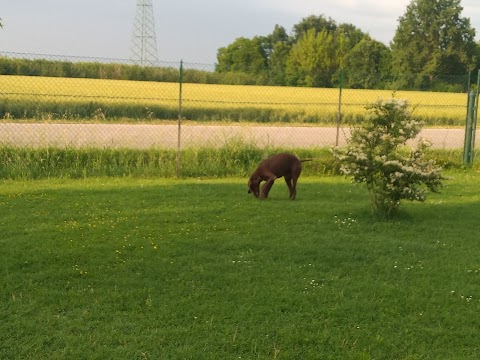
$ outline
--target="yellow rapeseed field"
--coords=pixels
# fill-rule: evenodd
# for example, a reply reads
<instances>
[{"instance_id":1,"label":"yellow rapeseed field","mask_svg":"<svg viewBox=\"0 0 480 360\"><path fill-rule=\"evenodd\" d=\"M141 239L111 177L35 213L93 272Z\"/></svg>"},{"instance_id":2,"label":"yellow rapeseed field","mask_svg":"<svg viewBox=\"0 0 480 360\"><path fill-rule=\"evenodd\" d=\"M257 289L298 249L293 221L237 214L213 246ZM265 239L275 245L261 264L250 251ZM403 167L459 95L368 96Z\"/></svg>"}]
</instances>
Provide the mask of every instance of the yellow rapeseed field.
<instances>
[{"instance_id":1,"label":"yellow rapeseed field","mask_svg":"<svg viewBox=\"0 0 480 360\"><path fill-rule=\"evenodd\" d=\"M178 106L180 92L179 83L167 83L111 80L13 76L0 76L0 99L40 103L49 102L72 104L94 102L113 105L118 104L128 105L159 106L174 108ZM237 109L273 110L287 114L292 113L302 113L306 117L331 120L337 116L339 105L339 89L283 87L194 84L183 84L182 89L183 109L216 109L220 112L227 109L231 111ZM411 91L371 90L344 89L342 93L342 113L345 118L353 118L365 114L365 105L380 98L387 99L394 96L398 99L406 99L415 109L415 115L432 123L437 119L441 124L460 124L465 120L467 95L459 93L442 93Z\"/></svg>"}]
</instances>

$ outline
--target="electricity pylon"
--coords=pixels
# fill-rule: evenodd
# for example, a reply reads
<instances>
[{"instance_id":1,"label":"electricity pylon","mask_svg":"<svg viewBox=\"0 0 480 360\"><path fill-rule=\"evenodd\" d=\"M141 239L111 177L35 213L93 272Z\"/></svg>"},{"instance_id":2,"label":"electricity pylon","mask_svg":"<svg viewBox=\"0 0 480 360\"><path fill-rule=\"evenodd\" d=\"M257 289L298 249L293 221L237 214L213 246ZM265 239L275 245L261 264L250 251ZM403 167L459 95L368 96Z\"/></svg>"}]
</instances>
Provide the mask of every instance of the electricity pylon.
<instances>
[{"instance_id":1,"label":"electricity pylon","mask_svg":"<svg viewBox=\"0 0 480 360\"><path fill-rule=\"evenodd\" d=\"M134 25L132 34L131 61L142 66L158 66L158 58L156 38L153 5L152 0L137 0L137 7Z\"/></svg>"}]
</instances>

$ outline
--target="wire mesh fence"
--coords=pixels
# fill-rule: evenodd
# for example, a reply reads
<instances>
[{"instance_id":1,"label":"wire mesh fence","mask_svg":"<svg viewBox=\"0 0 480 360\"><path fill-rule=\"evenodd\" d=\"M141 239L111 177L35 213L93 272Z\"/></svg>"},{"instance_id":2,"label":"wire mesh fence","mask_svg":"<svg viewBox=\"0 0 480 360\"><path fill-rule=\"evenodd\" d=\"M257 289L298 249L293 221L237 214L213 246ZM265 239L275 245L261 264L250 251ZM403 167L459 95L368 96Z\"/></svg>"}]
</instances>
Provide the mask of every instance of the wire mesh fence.
<instances>
[{"instance_id":1,"label":"wire mesh fence","mask_svg":"<svg viewBox=\"0 0 480 360\"><path fill-rule=\"evenodd\" d=\"M350 134L350 125L362 121L366 114L365 105L381 98L386 99L393 97L409 101L417 118L425 123L426 127L420 135L430 140L435 148L462 148L465 134L465 122L469 84L469 76L445 76L437 78L439 83L448 85L449 92L375 89L310 88L237 84L242 82L238 74L217 74L214 65L166 62L156 67L143 67L132 65L126 60L0 53L0 145L19 147L52 147L147 148L181 148L210 146L217 147L232 141L240 141L260 147L306 148L344 145Z\"/></svg>"}]
</instances>

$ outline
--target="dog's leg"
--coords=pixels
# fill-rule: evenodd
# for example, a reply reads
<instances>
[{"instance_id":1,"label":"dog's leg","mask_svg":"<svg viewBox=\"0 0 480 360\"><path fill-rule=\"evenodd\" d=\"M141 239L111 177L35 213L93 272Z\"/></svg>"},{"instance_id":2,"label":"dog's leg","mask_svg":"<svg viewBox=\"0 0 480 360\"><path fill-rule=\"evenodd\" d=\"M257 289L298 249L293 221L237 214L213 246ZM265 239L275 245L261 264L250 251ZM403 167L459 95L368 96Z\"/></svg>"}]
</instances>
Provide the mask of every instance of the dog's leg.
<instances>
[{"instance_id":1,"label":"dog's leg","mask_svg":"<svg viewBox=\"0 0 480 360\"><path fill-rule=\"evenodd\" d=\"M268 179L262 187L260 197L262 199L266 199L270 190L273 185L276 178L277 177L273 174L272 173Z\"/></svg>"},{"instance_id":2,"label":"dog's leg","mask_svg":"<svg viewBox=\"0 0 480 360\"><path fill-rule=\"evenodd\" d=\"M294 193L294 188L292 184L292 179L291 175L285 175L284 178L287 185L289 189L290 194L289 196L291 199Z\"/></svg>"},{"instance_id":3,"label":"dog's leg","mask_svg":"<svg viewBox=\"0 0 480 360\"><path fill-rule=\"evenodd\" d=\"M297 181L300 175L302 169L301 168L301 164L295 169L294 170L292 176L292 185L293 191L290 198L292 199L290 200L295 200L296 196L296 189Z\"/></svg>"},{"instance_id":4,"label":"dog's leg","mask_svg":"<svg viewBox=\"0 0 480 360\"><path fill-rule=\"evenodd\" d=\"M295 200L296 196L296 188L297 180L298 178L294 176L292 180L292 190L290 198L291 200Z\"/></svg>"}]
</instances>

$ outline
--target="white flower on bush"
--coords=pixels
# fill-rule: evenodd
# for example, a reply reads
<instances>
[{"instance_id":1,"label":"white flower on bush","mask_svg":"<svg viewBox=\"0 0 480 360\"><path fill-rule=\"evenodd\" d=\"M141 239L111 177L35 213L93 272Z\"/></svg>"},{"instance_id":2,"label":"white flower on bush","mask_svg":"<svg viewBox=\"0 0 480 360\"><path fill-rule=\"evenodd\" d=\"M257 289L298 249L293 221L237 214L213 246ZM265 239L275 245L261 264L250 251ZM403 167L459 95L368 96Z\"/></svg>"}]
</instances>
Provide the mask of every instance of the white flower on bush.
<instances>
[{"instance_id":1,"label":"white flower on bush","mask_svg":"<svg viewBox=\"0 0 480 360\"><path fill-rule=\"evenodd\" d=\"M406 144L407 140L415 138L420 132L422 124L412 118L407 101L394 99L380 100L367 106L368 115L365 122L358 126L354 127L346 149L334 149L334 156L340 164L340 172L353 178L353 182L366 183L371 199L373 209L388 217L392 215L403 199L421 201L425 201L428 191L437 191L441 187L443 179L440 169L433 160L424 160L424 154L432 144L422 137L415 148L411 149L408 157Z\"/></svg>"}]
</instances>

